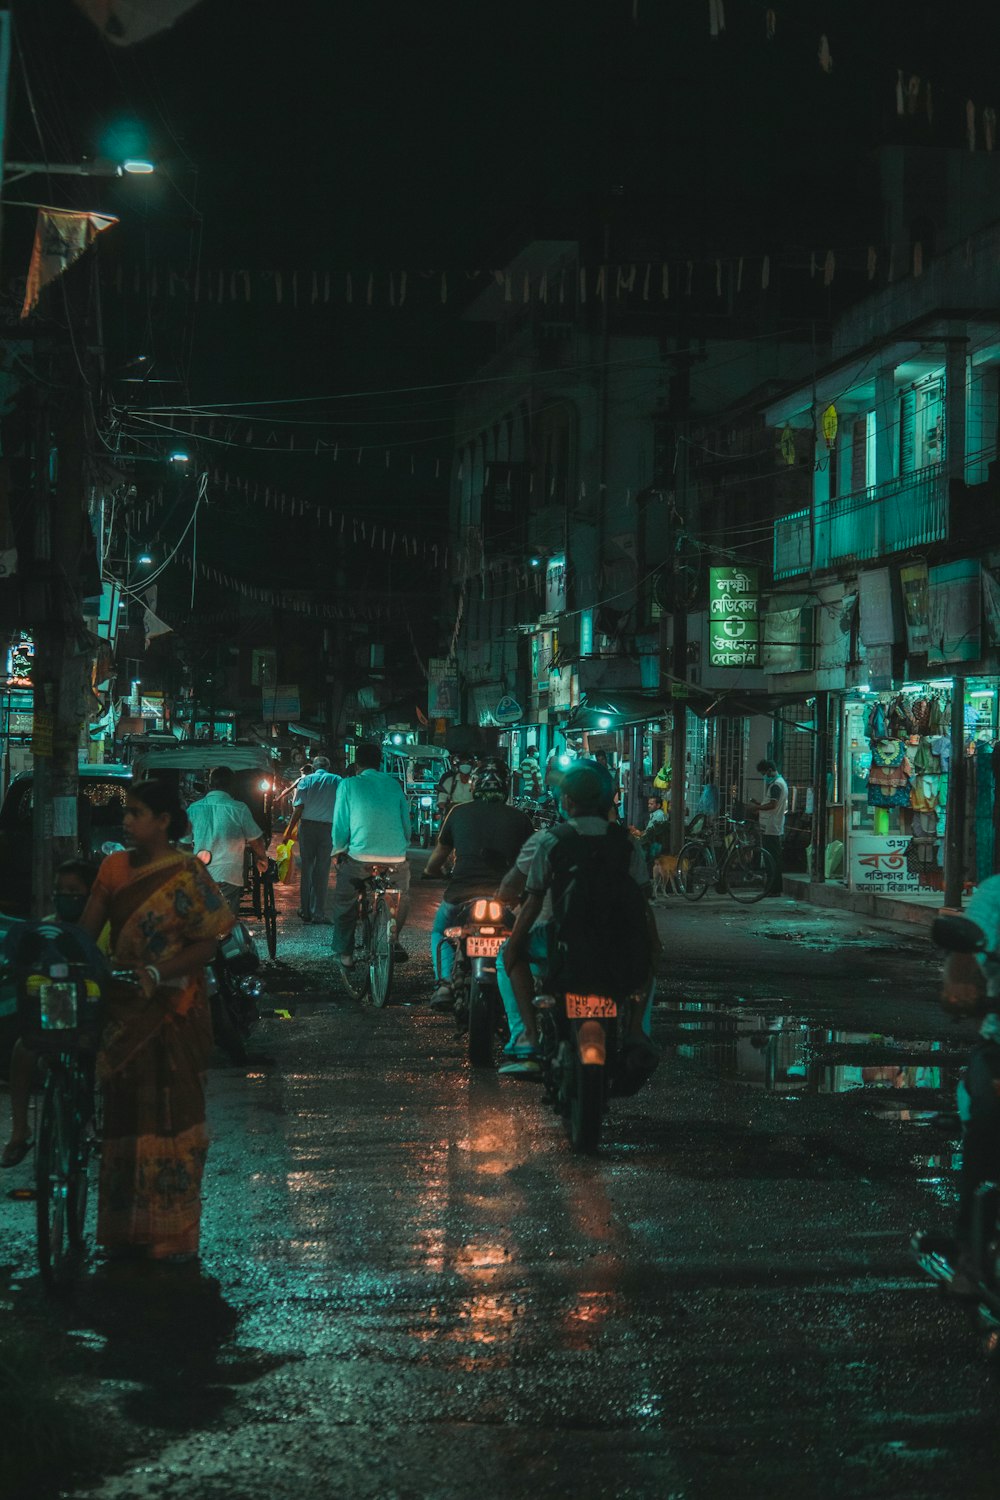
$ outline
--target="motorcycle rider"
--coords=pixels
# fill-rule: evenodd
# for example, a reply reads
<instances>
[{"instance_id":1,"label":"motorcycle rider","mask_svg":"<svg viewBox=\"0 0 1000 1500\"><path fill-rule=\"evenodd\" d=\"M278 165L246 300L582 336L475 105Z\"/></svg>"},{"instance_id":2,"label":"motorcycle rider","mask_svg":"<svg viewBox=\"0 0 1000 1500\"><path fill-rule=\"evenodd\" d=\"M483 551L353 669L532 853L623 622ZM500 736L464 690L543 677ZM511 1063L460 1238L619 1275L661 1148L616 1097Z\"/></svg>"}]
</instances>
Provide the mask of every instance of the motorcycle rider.
<instances>
[{"instance_id":1,"label":"motorcycle rider","mask_svg":"<svg viewBox=\"0 0 1000 1500\"><path fill-rule=\"evenodd\" d=\"M963 1266L971 1247L976 1191L985 1182L1000 1182L1000 964L993 957L1000 949L1000 876L991 876L979 884L963 915L985 933L987 953L981 955L957 952L948 953L943 969L943 998L946 1008L955 1016L979 1019L980 1040L971 1053L958 1089L957 1105L962 1125L962 1159L955 1237L949 1237L931 1230L914 1237L914 1248L919 1252L938 1251L957 1267L960 1275L951 1283L954 1291L966 1290Z\"/></svg>"},{"instance_id":2,"label":"motorcycle rider","mask_svg":"<svg viewBox=\"0 0 1000 1500\"><path fill-rule=\"evenodd\" d=\"M566 936L559 931L552 902L553 870L552 853L565 835L553 829L541 829L534 833L500 886L501 898L514 899L519 887L527 891L510 938L497 959L498 986L506 1008L512 1037L507 1047L511 1059L499 1072L513 1075L538 1073L537 1040L534 1021L532 973L541 974L558 962L557 949ZM652 1072L659 1054L648 1039L657 960L661 947L650 902L650 878L640 849L614 817L615 780L605 766L595 761L577 761L563 776L560 787L560 806L567 825L584 838L606 837L615 841L608 846L609 861L623 838L630 844L626 879L633 881L645 899L643 908L649 985L645 1007L632 1007L627 1055L629 1068Z\"/></svg>"},{"instance_id":3,"label":"motorcycle rider","mask_svg":"<svg viewBox=\"0 0 1000 1500\"><path fill-rule=\"evenodd\" d=\"M437 799L439 816L444 820L453 807L470 803L473 799L472 780L474 765L471 754L452 755L450 769L439 781L437 787Z\"/></svg>"},{"instance_id":4,"label":"motorcycle rider","mask_svg":"<svg viewBox=\"0 0 1000 1500\"><path fill-rule=\"evenodd\" d=\"M503 873L508 869L533 830L528 815L508 805L509 771L505 763L495 758L483 761L471 776L472 803L454 807L444 822L422 878L432 878L442 872L451 856L455 856L451 878L435 918L431 935L431 954L437 986L431 1000L432 1009L451 1010L454 998L450 981L455 954L451 943L443 937L446 929L458 923L462 907L475 897L492 896Z\"/></svg>"}]
</instances>

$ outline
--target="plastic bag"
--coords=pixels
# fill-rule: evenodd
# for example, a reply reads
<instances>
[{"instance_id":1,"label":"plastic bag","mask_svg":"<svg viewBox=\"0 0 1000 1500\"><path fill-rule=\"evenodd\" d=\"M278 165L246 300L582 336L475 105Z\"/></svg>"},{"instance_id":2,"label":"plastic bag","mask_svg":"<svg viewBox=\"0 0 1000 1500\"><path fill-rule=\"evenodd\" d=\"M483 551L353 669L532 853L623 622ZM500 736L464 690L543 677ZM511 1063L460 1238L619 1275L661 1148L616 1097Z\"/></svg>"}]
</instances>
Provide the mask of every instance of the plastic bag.
<instances>
[{"instance_id":1,"label":"plastic bag","mask_svg":"<svg viewBox=\"0 0 1000 1500\"><path fill-rule=\"evenodd\" d=\"M275 855L277 870L277 877L280 883L286 883L290 878L292 871L295 843L294 837L276 845Z\"/></svg>"}]
</instances>

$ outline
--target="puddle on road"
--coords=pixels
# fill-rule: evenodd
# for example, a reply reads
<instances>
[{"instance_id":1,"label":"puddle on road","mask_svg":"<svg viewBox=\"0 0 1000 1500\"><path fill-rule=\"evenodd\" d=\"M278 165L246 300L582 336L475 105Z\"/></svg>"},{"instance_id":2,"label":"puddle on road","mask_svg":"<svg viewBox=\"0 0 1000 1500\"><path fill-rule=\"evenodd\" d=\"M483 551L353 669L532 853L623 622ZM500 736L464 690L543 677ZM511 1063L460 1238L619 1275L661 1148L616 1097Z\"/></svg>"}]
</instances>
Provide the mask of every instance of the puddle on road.
<instances>
[{"instance_id":1,"label":"puddle on road","mask_svg":"<svg viewBox=\"0 0 1000 1500\"><path fill-rule=\"evenodd\" d=\"M938 1111L919 1107L908 1095L913 1091L941 1094L942 1105L950 1108L950 1096L964 1062L964 1051L949 1049L937 1040L900 1040L882 1034L839 1030L812 1025L799 1016L761 1014L761 1004L781 1005L780 999L724 1006L688 1000L657 1008L658 1036L672 1056L696 1064L718 1076L738 1079L769 1091L793 1095L899 1091L899 1100L882 1106L882 1117L916 1123L933 1119Z\"/></svg>"},{"instance_id":2,"label":"puddle on road","mask_svg":"<svg viewBox=\"0 0 1000 1500\"><path fill-rule=\"evenodd\" d=\"M765 923L755 929L755 935L768 940L790 943L810 951L831 952L852 949L884 953L904 952L912 953L913 945L898 937L872 929L859 928L855 933L821 928L819 924L789 926L783 923Z\"/></svg>"}]
</instances>

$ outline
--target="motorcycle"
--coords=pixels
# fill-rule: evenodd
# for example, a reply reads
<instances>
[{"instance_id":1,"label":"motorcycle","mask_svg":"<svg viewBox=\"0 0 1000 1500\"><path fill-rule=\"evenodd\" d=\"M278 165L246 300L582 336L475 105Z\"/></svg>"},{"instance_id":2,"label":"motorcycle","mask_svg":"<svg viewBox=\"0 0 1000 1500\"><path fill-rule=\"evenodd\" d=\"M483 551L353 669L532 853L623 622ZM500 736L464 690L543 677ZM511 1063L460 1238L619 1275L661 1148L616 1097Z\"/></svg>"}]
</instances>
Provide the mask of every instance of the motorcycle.
<instances>
[{"instance_id":1,"label":"motorcycle","mask_svg":"<svg viewBox=\"0 0 1000 1500\"><path fill-rule=\"evenodd\" d=\"M572 1148L575 1152L594 1154L598 1149L610 1098L634 1094L650 1077L658 1062L653 1046L634 1032L638 1013L646 1006L644 995L617 996L543 991L535 996L544 1099L564 1117Z\"/></svg>"},{"instance_id":2,"label":"motorcycle","mask_svg":"<svg viewBox=\"0 0 1000 1500\"><path fill-rule=\"evenodd\" d=\"M436 804L436 796L431 792L422 792L416 796L413 822L415 841L423 848L427 848L435 841L438 823Z\"/></svg>"},{"instance_id":3,"label":"motorcycle","mask_svg":"<svg viewBox=\"0 0 1000 1500\"><path fill-rule=\"evenodd\" d=\"M260 1019L258 1003L265 987L259 976L260 959L254 938L244 923L238 921L231 932L219 943L215 957L206 970L208 992L215 1043L238 1065L244 1065L248 1059L246 1043Z\"/></svg>"},{"instance_id":4,"label":"motorcycle","mask_svg":"<svg viewBox=\"0 0 1000 1500\"><path fill-rule=\"evenodd\" d=\"M505 1014L497 982L496 960L500 949L509 937L513 926L513 915L498 899L476 898L461 907L458 924L445 929L445 938L454 945L456 954L451 980L455 1001L456 1020L467 1029L469 1062L473 1068L493 1068L496 1043L504 1040Z\"/></svg>"},{"instance_id":5,"label":"motorcycle","mask_svg":"<svg viewBox=\"0 0 1000 1500\"><path fill-rule=\"evenodd\" d=\"M971 1207L971 1233L961 1245L955 1238L932 1231L915 1234L911 1243L912 1254L923 1271L946 1290L972 1303L984 1353L993 1362L1000 1360L1000 1185L994 1181L984 1181L976 1188ZM932 926L932 942L952 953L984 954L990 964L1000 964L1000 953L989 952L986 938L977 924L957 914L937 917ZM996 1049L997 1041L985 1038L977 1043L969 1059L963 1081L966 1085L978 1062L986 1066L986 1089L991 1109L995 1111L996 1071L987 1049ZM991 1154L1000 1154L1000 1142Z\"/></svg>"}]
</instances>

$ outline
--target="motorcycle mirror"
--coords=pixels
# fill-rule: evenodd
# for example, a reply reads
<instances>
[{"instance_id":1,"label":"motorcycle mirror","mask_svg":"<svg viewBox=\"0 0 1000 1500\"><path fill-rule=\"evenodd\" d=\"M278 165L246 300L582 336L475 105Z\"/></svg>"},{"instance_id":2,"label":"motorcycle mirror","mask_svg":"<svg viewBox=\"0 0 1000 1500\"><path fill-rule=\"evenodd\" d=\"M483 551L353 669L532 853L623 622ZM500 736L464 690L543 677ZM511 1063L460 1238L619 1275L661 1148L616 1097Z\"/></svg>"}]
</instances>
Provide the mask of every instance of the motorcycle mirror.
<instances>
[{"instance_id":1,"label":"motorcycle mirror","mask_svg":"<svg viewBox=\"0 0 1000 1500\"><path fill-rule=\"evenodd\" d=\"M931 930L932 941L937 946L952 952L972 953L983 951L986 946L985 935L980 927L968 918L960 915L944 915L934 918Z\"/></svg>"},{"instance_id":2,"label":"motorcycle mirror","mask_svg":"<svg viewBox=\"0 0 1000 1500\"><path fill-rule=\"evenodd\" d=\"M197 852L196 857L202 863L207 866L212 862L212 854L210 850L202 849Z\"/></svg>"}]
</instances>

